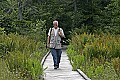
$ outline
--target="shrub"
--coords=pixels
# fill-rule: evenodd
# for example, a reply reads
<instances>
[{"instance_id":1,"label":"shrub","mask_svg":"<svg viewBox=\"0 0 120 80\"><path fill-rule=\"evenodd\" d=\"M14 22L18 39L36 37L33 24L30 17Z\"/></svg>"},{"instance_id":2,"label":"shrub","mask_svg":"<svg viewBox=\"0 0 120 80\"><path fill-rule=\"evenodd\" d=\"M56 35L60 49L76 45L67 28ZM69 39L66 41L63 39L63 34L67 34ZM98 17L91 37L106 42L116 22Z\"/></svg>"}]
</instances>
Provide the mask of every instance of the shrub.
<instances>
[{"instance_id":1,"label":"shrub","mask_svg":"<svg viewBox=\"0 0 120 80\"><path fill-rule=\"evenodd\" d=\"M109 79L109 78L118 80L119 76L119 71L120 71L119 67L120 49L120 37L118 34L117 36L115 35L106 34L96 35L92 34L94 35L83 33L85 34L75 34L72 38L70 42L70 46L69 44L67 51L69 57L73 62L72 64L75 71L78 67L79 68L84 72L91 78L95 80L96 80L102 76L104 77L100 79L104 80ZM108 76L109 71L110 72L112 71L111 75L115 75L113 76ZM107 75L104 75L106 70L108 70L107 73L108 71ZM118 74L118 78L117 76ZM109 77L106 77L107 76Z\"/></svg>"},{"instance_id":2,"label":"shrub","mask_svg":"<svg viewBox=\"0 0 120 80\"><path fill-rule=\"evenodd\" d=\"M43 73L43 70L41 65L40 62L42 58L45 54L47 51L43 42L40 41L38 42L34 40L29 38L29 37L16 34L11 34L7 35L4 34L0 35L0 48L1 52L0 55L4 57L3 58L5 61L9 70L15 74L19 78L26 79L30 80L28 79L33 79L38 80Z\"/></svg>"},{"instance_id":3,"label":"shrub","mask_svg":"<svg viewBox=\"0 0 120 80\"><path fill-rule=\"evenodd\" d=\"M0 58L0 80L18 80L18 78L16 78L14 74L11 73L8 69L6 64L4 60Z\"/></svg>"},{"instance_id":4,"label":"shrub","mask_svg":"<svg viewBox=\"0 0 120 80\"><path fill-rule=\"evenodd\" d=\"M113 66L115 70L117 75L120 77L120 58L115 58L113 59L112 60Z\"/></svg>"}]
</instances>

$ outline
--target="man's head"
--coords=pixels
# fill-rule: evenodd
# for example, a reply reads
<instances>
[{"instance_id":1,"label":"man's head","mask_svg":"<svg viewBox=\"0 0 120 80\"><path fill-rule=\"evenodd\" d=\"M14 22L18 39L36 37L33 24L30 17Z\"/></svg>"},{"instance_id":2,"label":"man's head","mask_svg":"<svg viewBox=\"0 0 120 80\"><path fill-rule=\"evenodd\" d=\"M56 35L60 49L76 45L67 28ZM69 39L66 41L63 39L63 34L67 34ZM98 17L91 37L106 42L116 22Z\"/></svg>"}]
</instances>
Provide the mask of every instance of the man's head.
<instances>
[{"instance_id":1,"label":"man's head","mask_svg":"<svg viewBox=\"0 0 120 80\"><path fill-rule=\"evenodd\" d=\"M58 21L54 20L56 21L53 21L53 25L55 29L56 28L58 27Z\"/></svg>"}]
</instances>

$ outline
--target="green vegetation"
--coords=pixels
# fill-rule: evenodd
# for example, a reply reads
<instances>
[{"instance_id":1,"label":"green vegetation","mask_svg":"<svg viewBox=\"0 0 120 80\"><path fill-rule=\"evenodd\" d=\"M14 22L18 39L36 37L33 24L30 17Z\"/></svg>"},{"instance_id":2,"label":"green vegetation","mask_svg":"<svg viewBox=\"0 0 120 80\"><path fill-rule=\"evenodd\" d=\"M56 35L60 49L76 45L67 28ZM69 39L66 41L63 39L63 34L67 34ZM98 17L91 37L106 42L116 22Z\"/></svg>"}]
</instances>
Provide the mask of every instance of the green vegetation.
<instances>
[{"instance_id":1,"label":"green vegetation","mask_svg":"<svg viewBox=\"0 0 120 80\"><path fill-rule=\"evenodd\" d=\"M0 0L0 58L4 62L0 63L5 65L2 66L7 66L7 71L6 70L4 74L9 74L15 76L17 76L17 78L32 79L38 79L39 75L43 75L43 70L40 64L39 64L42 58L45 54L47 50L45 49L46 37L46 33L47 34L50 27L53 27L52 21L54 20L58 20L59 22L59 27L63 28L64 31L67 39L66 41L70 39L70 44L68 49L68 53L69 57L75 63L72 63L74 69L79 68L85 72L88 76L94 80L99 79L102 75L101 80L105 79L110 80L118 79L120 75L119 76L120 64L120 58L119 60L120 54L120 36L119 38L120 32L120 0ZM80 35L71 36L75 33ZM11 73L7 73L8 70ZM83 34L84 32L88 34ZM113 76L110 75L115 75Z\"/></svg>"},{"instance_id":2,"label":"green vegetation","mask_svg":"<svg viewBox=\"0 0 120 80\"><path fill-rule=\"evenodd\" d=\"M77 35L77 34L73 36L71 42L70 40L70 45L68 47L67 51L69 58L69 59L73 61L72 66L73 64L73 68L75 71L78 67L80 69L93 80L119 80L120 78L120 47L120 36L112 35L108 34L96 35L89 34L83 33L85 34Z\"/></svg>"},{"instance_id":3,"label":"green vegetation","mask_svg":"<svg viewBox=\"0 0 120 80\"><path fill-rule=\"evenodd\" d=\"M32 25L37 23L37 21L45 21L44 22L44 24L42 24L41 28L48 30L50 27L53 27L52 21L56 19L59 21L59 27L62 27L65 32L67 38L70 38L70 32L76 28L79 29L84 29L88 32L91 33L104 31L102 32L109 32L112 34L120 34L120 18L119 20L120 14L120 1L118 0L64 0L66 1L62 0L1 0L0 3L0 27L4 28L7 34L8 33L12 32L16 33L17 32L21 34L25 34L29 32L34 27L34 29L41 29L35 25L34 26ZM21 6L18 6L18 3L20 3ZM40 23L42 22L39 22Z\"/></svg>"},{"instance_id":4,"label":"green vegetation","mask_svg":"<svg viewBox=\"0 0 120 80\"><path fill-rule=\"evenodd\" d=\"M5 60L0 59L0 80L18 80L18 78L17 78L8 70L7 66L4 61Z\"/></svg>"},{"instance_id":5,"label":"green vegetation","mask_svg":"<svg viewBox=\"0 0 120 80\"><path fill-rule=\"evenodd\" d=\"M16 76L17 77L21 79L21 78L26 79L32 79L39 80L39 79L43 74L43 70L41 65L40 62L43 57L47 52L47 49L46 51L44 43L40 42L41 41L37 42L36 41L28 38L28 37L20 35L15 34L11 34L7 35L4 34L0 35L0 55L6 64L8 69L10 72L15 74Z\"/></svg>"}]
</instances>

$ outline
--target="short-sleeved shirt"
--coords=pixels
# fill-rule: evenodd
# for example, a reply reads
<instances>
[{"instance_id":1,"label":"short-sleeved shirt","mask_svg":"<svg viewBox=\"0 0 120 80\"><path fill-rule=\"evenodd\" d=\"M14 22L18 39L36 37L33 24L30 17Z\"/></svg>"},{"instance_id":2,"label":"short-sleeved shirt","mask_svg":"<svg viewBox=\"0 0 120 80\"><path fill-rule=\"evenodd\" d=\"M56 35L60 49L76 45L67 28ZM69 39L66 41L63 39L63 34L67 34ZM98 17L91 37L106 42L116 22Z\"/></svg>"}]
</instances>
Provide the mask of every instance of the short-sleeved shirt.
<instances>
[{"instance_id":1,"label":"short-sleeved shirt","mask_svg":"<svg viewBox=\"0 0 120 80\"><path fill-rule=\"evenodd\" d=\"M56 30L54 27L49 29L48 36L50 36L50 33L52 29L54 29L55 35L56 36L59 29L59 26ZM60 30L63 35L64 35L63 29L61 27Z\"/></svg>"}]
</instances>

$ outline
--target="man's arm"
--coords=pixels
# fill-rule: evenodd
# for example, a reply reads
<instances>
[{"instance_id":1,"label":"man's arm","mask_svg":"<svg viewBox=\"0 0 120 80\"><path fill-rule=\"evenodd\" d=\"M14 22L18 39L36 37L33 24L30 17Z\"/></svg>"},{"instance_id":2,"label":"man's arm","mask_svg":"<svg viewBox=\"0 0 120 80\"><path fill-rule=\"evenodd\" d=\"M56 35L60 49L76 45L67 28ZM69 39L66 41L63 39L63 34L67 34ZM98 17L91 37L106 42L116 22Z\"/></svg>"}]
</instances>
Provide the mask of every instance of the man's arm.
<instances>
[{"instance_id":1,"label":"man's arm","mask_svg":"<svg viewBox=\"0 0 120 80\"><path fill-rule=\"evenodd\" d=\"M50 45L50 41L51 31L52 31L50 27L48 34L47 41L47 46L49 49Z\"/></svg>"},{"instance_id":2,"label":"man's arm","mask_svg":"<svg viewBox=\"0 0 120 80\"><path fill-rule=\"evenodd\" d=\"M50 44L50 36L48 34L47 40L47 44Z\"/></svg>"},{"instance_id":3,"label":"man's arm","mask_svg":"<svg viewBox=\"0 0 120 80\"><path fill-rule=\"evenodd\" d=\"M59 36L63 38L65 38L65 36L61 33L63 32L59 32Z\"/></svg>"},{"instance_id":4,"label":"man's arm","mask_svg":"<svg viewBox=\"0 0 120 80\"><path fill-rule=\"evenodd\" d=\"M63 31L60 27L60 31L58 33L60 37L65 38L65 36Z\"/></svg>"}]
</instances>

